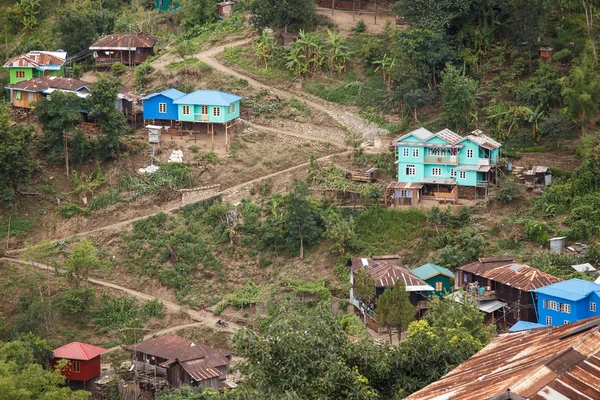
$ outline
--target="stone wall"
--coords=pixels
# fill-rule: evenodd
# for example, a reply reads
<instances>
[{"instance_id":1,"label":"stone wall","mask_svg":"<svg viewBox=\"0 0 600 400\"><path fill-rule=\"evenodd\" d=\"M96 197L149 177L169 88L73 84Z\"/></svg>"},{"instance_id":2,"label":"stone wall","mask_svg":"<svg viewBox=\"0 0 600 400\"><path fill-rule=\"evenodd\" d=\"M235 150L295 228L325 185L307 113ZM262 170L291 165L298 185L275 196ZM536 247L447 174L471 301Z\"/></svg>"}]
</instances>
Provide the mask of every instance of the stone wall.
<instances>
[{"instance_id":1,"label":"stone wall","mask_svg":"<svg viewBox=\"0 0 600 400\"><path fill-rule=\"evenodd\" d=\"M476 198L476 187L457 185L458 191L458 195L459 199L475 200Z\"/></svg>"}]
</instances>

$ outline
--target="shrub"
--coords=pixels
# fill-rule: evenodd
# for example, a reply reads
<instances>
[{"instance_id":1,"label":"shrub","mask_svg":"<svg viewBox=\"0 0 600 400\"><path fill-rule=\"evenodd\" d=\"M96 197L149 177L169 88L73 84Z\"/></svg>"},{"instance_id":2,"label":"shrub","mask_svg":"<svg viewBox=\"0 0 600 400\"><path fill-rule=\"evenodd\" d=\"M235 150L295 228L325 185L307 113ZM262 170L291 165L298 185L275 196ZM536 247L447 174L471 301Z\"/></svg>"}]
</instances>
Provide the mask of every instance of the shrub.
<instances>
[{"instance_id":1,"label":"shrub","mask_svg":"<svg viewBox=\"0 0 600 400\"><path fill-rule=\"evenodd\" d=\"M520 199L523 195L522 187L514 182L508 180L501 183L497 193L496 194L494 199L499 202L506 204L518 199Z\"/></svg>"},{"instance_id":2,"label":"shrub","mask_svg":"<svg viewBox=\"0 0 600 400\"><path fill-rule=\"evenodd\" d=\"M199 147L196 145L192 145L188 148L192 153L196 153L195 154L199 152Z\"/></svg>"},{"instance_id":3,"label":"shrub","mask_svg":"<svg viewBox=\"0 0 600 400\"><path fill-rule=\"evenodd\" d=\"M83 209L76 204L72 203L66 203L61 205L59 212L62 218L69 219L76 215L90 216L90 209Z\"/></svg>"},{"instance_id":4,"label":"shrub","mask_svg":"<svg viewBox=\"0 0 600 400\"><path fill-rule=\"evenodd\" d=\"M351 30L356 33L361 33L366 31L366 27L365 23L363 19L362 19L357 22L357 23Z\"/></svg>"},{"instance_id":5,"label":"shrub","mask_svg":"<svg viewBox=\"0 0 600 400\"><path fill-rule=\"evenodd\" d=\"M147 83L147 75L151 74L154 70L154 67L147 61L145 61L145 62L139 65L135 68L135 76L136 86L140 87L144 87Z\"/></svg>"},{"instance_id":6,"label":"shrub","mask_svg":"<svg viewBox=\"0 0 600 400\"><path fill-rule=\"evenodd\" d=\"M127 71L127 67L123 64L121 62L117 62L113 64L110 69L113 76L117 77L121 75Z\"/></svg>"},{"instance_id":7,"label":"shrub","mask_svg":"<svg viewBox=\"0 0 600 400\"><path fill-rule=\"evenodd\" d=\"M550 231L547 224L530 219L525 222L525 234L526 238L533 241L538 244L543 246L547 244L550 237Z\"/></svg>"},{"instance_id":8,"label":"shrub","mask_svg":"<svg viewBox=\"0 0 600 400\"><path fill-rule=\"evenodd\" d=\"M201 159L204 160L208 161L210 164L215 165L217 164L218 160L217 154L213 152L210 152L202 154Z\"/></svg>"}]
</instances>

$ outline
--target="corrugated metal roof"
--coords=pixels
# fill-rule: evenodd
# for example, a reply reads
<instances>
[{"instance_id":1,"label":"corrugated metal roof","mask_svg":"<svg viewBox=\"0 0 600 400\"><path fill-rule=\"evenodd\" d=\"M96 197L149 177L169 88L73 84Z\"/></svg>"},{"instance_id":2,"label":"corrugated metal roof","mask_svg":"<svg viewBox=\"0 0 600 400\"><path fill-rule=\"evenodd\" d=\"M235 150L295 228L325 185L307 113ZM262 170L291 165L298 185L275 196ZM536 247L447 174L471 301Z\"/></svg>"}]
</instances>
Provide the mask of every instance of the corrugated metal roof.
<instances>
[{"instance_id":1,"label":"corrugated metal roof","mask_svg":"<svg viewBox=\"0 0 600 400\"><path fill-rule=\"evenodd\" d=\"M171 88L161 92L153 93L149 95L143 97L139 100L147 100L159 95L162 95L169 98L173 100L186 95L185 93L173 88Z\"/></svg>"},{"instance_id":2,"label":"corrugated metal roof","mask_svg":"<svg viewBox=\"0 0 600 400\"><path fill-rule=\"evenodd\" d=\"M540 174L544 174L548 171L548 167L544 166L533 166L532 168L523 172L524 175L534 175L539 173Z\"/></svg>"},{"instance_id":3,"label":"corrugated metal roof","mask_svg":"<svg viewBox=\"0 0 600 400\"><path fill-rule=\"evenodd\" d=\"M504 257L499 257L479 258L478 261L467 264L456 268L463 271L473 273L479 275L484 272L495 268L501 266L505 265L514 261L514 257L510 256L502 256Z\"/></svg>"},{"instance_id":4,"label":"corrugated metal roof","mask_svg":"<svg viewBox=\"0 0 600 400\"><path fill-rule=\"evenodd\" d=\"M390 189L412 189L417 190L422 188L423 184L418 183L402 182L393 182L387 187Z\"/></svg>"},{"instance_id":5,"label":"corrugated metal roof","mask_svg":"<svg viewBox=\"0 0 600 400\"><path fill-rule=\"evenodd\" d=\"M462 137L456 133L447 128L443 130L436 133L435 136L439 137L447 141L452 144L455 144L462 140Z\"/></svg>"},{"instance_id":6,"label":"corrugated metal roof","mask_svg":"<svg viewBox=\"0 0 600 400\"><path fill-rule=\"evenodd\" d=\"M526 330L542 328L546 328L549 326L545 325L527 321L520 320L510 328L509 328L508 332L512 333Z\"/></svg>"},{"instance_id":7,"label":"corrugated metal roof","mask_svg":"<svg viewBox=\"0 0 600 400\"><path fill-rule=\"evenodd\" d=\"M436 184L441 184L452 185L456 184L456 179L454 178L431 177L424 177L422 180L423 183Z\"/></svg>"},{"instance_id":8,"label":"corrugated metal roof","mask_svg":"<svg viewBox=\"0 0 600 400\"><path fill-rule=\"evenodd\" d=\"M228 106L242 98L239 96L219 91L211 90L198 90L178 98L172 103L177 104L209 105L218 106Z\"/></svg>"},{"instance_id":9,"label":"corrugated metal roof","mask_svg":"<svg viewBox=\"0 0 600 400\"><path fill-rule=\"evenodd\" d=\"M558 278L532 267L522 264L516 264L514 263L502 266L478 274L483 277L499 283L525 291L530 291L562 281L562 280Z\"/></svg>"},{"instance_id":10,"label":"corrugated metal roof","mask_svg":"<svg viewBox=\"0 0 600 400\"><path fill-rule=\"evenodd\" d=\"M480 146L490 150L496 149L502 146L501 144L490 137L486 135L480 130L475 130L468 135L464 137L461 141L470 140Z\"/></svg>"},{"instance_id":11,"label":"corrugated metal roof","mask_svg":"<svg viewBox=\"0 0 600 400\"><path fill-rule=\"evenodd\" d=\"M435 289L424 281L411 273L411 271L403 265L399 256L374 256L371 258L351 258L352 271L357 271L362 268L373 277L375 281L376 287L393 287L397 280L401 280L406 287L406 291L432 291Z\"/></svg>"},{"instance_id":12,"label":"corrugated metal roof","mask_svg":"<svg viewBox=\"0 0 600 400\"><path fill-rule=\"evenodd\" d=\"M182 362L180 363L184 370L193 378L197 381L214 378L220 376L220 371L215 368L222 367L227 367L229 364L229 360L225 357L217 355L212 356L208 356L204 358Z\"/></svg>"},{"instance_id":13,"label":"corrugated metal roof","mask_svg":"<svg viewBox=\"0 0 600 400\"><path fill-rule=\"evenodd\" d=\"M33 92L39 92L50 88L69 91L77 91L83 88L89 89L92 85L91 83L77 79L60 77L40 77L18 82L7 86L4 88Z\"/></svg>"},{"instance_id":14,"label":"corrugated metal roof","mask_svg":"<svg viewBox=\"0 0 600 400\"><path fill-rule=\"evenodd\" d=\"M106 349L96 346L89 344L78 342L72 342L68 344L58 348L53 351L54 357L58 358L62 358L74 360L90 360L102 354L107 351Z\"/></svg>"},{"instance_id":15,"label":"corrugated metal roof","mask_svg":"<svg viewBox=\"0 0 600 400\"><path fill-rule=\"evenodd\" d=\"M532 400L578 399L585 400L600 399L600 316L568 325L524 331L501 335L496 338L487 346L471 358L437 381L407 397L407 400L424 400L443 399L461 400L484 399L509 391Z\"/></svg>"},{"instance_id":16,"label":"corrugated metal roof","mask_svg":"<svg viewBox=\"0 0 600 400\"><path fill-rule=\"evenodd\" d=\"M62 51L51 52L47 51L31 51L31 52L14 57L8 60L4 65L5 68L17 67L36 68L42 68L48 66L56 66L60 67L64 64L67 57L67 53Z\"/></svg>"},{"instance_id":17,"label":"corrugated metal roof","mask_svg":"<svg viewBox=\"0 0 600 400\"><path fill-rule=\"evenodd\" d=\"M533 290L534 292L543 294L572 301L577 301L587 297L594 292L600 292L600 284L576 278L560 282Z\"/></svg>"},{"instance_id":18,"label":"corrugated metal roof","mask_svg":"<svg viewBox=\"0 0 600 400\"><path fill-rule=\"evenodd\" d=\"M423 265L412 270L411 272L415 275L421 279L425 280L438 275L444 275L454 279L454 274L449 270L445 268L432 263L428 263Z\"/></svg>"},{"instance_id":19,"label":"corrugated metal roof","mask_svg":"<svg viewBox=\"0 0 600 400\"><path fill-rule=\"evenodd\" d=\"M158 337L141 342L135 345L128 346L127 349L166 359L176 359L180 361L194 360L214 355L227 356L231 354L229 351L222 349L196 343L190 340L177 336L168 335Z\"/></svg>"},{"instance_id":20,"label":"corrugated metal roof","mask_svg":"<svg viewBox=\"0 0 600 400\"><path fill-rule=\"evenodd\" d=\"M585 264L580 264L572 265L571 267L575 270L579 272L591 272L596 271L596 267L595 269L590 263L583 263Z\"/></svg>"},{"instance_id":21,"label":"corrugated metal roof","mask_svg":"<svg viewBox=\"0 0 600 400\"><path fill-rule=\"evenodd\" d=\"M433 137L434 137L434 134L426 129L422 127L419 128L400 137L394 140L394 142L398 142L408 137L413 136L418 139L424 142Z\"/></svg>"},{"instance_id":22,"label":"corrugated metal roof","mask_svg":"<svg viewBox=\"0 0 600 400\"><path fill-rule=\"evenodd\" d=\"M104 37L96 41L90 46L90 50L134 50L138 48L151 48L157 43L157 38L146 33L141 32L134 34L112 34Z\"/></svg>"}]
</instances>

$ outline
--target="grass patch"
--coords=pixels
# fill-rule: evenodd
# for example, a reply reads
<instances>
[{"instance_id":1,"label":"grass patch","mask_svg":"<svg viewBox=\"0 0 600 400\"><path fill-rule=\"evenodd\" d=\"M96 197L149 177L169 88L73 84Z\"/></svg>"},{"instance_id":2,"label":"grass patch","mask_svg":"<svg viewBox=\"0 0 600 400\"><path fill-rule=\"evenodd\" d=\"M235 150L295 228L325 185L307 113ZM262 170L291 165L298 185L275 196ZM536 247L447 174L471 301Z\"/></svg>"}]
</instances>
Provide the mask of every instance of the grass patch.
<instances>
[{"instance_id":1,"label":"grass patch","mask_svg":"<svg viewBox=\"0 0 600 400\"><path fill-rule=\"evenodd\" d=\"M213 67L203 62L196 58L190 58L185 61L178 61L172 62L166 67L168 71L179 71L185 68L189 71L190 70L196 70L205 73L213 71Z\"/></svg>"},{"instance_id":2,"label":"grass patch","mask_svg":"<svg viewBox=\"0 0 600 400\"><path fill-rule=\"evenodd\" d=\"M17 214L14 214L9 217L6 217L0 220L0 238L6 238L9 228L9 218L10 220L10 237L23 237L30 233L37 224L36 219L31 217Z\"/></svg>"},{"instance_id":3,"label":"grass patch","mask_svg":"<svg viewBox=\"0 0 600 400\"><path fill-rule=\"evenodd\" d=\"M277 65L275 64L266 69L255 64L253 60L254 56L251 48L236 46L238 47L226 47L224 52L222 53L222 57L225 62L229 64L251 72L262 77L279 81L284 81L288 82L294 78L294 75L286 69L277 68Z\"/></svg>"},{"instance_id":4,"label":"grass patch","mask_svg":"<svg viewBox=\"0 0 600 400\"><path fill-rule=\"evenodd\" d=\"M355 231L365 250L367 255L380 254L395 254L408 245L412 241L423 236L423 225L426 219L424 214L418 210L396 210L377 207L363 211L356 219Z\"/></svg>"}]
</instances>

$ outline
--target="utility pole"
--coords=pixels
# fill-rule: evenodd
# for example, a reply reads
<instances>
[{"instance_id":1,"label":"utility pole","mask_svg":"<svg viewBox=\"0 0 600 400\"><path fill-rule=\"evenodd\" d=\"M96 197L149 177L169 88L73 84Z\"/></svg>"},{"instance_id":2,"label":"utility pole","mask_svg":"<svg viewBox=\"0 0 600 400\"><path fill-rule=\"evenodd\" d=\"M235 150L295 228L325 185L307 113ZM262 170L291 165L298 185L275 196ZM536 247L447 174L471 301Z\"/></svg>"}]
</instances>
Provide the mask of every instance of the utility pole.
<instances>
[{"instance_id":1,"label":"utility pole","mask_svg":"<svg viewBox=\"0 0 600 400\"><path fill-rule=\"evenodd\" d=\"M332 16L334 15L335 1L336 0L332 0Z\"/></svg>"},{"instance_id":2,"label":"utility pole","mask_svg":"<svg viewBox=\"0 0 600 400\"><path fill-rule=\"evenodd\" d=\"M145 328L134 328L127 327L119 329L120 332L128 330L132 330L134 333L134 353L135 361L137 361L137 339L136 332L137 330L146 331L151 331L151 329ZM134 390L134 399L137 399L138 397L137 391L138 387L137 365L133 364L134 368L134 383L135 381ZM156 392L156 387L155 390Z\"/></svg>"}]
</instances>

